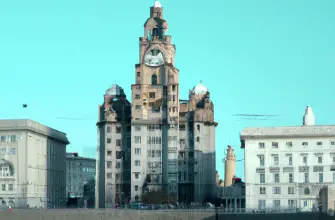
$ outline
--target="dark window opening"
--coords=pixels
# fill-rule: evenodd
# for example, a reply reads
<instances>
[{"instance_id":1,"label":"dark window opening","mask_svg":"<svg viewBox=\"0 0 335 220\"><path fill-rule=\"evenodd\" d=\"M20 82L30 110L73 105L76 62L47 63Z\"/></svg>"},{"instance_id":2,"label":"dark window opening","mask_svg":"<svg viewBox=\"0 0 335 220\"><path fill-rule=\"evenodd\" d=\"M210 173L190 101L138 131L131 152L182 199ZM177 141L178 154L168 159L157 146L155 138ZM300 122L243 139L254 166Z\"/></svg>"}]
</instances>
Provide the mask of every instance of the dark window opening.
<instances>
[{"instance_id":1,"label":"dark window opening","mask_svg":"<svg viewBox=\"0 0 335 220\"><path fill-rule=\"evenodd\" d=\"M153 74L151 79L152 83L150 84L154 85L157 85L157 75L155 74Z\"/></svg>"},{"instance_id":2,"label":"dark window opening","mask_svg":"<svg viewBox=\"0 0 335 220\"><path fill-rule=\"evenodd\" d=\"M200 125L198 123L197 128L197 130L200 131Z\"/></svg>"},{"instance_id":3,"label":"dark window opening","mask_svg":"<svg viewBox=\"0 0 335 220\"><path fill-rule=\"evenodd\" d=\"M149 98L155 98L155 92L149 92Z\"/></svg>"}]
</instances>

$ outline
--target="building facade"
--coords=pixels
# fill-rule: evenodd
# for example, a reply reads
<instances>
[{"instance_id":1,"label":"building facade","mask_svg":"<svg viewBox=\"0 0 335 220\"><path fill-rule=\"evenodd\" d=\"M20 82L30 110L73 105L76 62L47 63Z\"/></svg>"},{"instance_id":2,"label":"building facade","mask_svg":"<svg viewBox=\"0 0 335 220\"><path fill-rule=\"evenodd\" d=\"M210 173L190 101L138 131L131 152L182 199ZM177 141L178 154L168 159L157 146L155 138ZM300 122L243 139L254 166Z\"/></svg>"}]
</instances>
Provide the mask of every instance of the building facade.
<instances>
[{"instance_id":1,"label":"building facade","mask_svg":"<svg viewBox=\"0 0 335 220\"><path fill-rule=\"evenodd\" d=\"M331 211L333 212L329 214L335 214L335 182L334 184L322 187L319 194L319 210L323 212L327 212Z\"/></svg>"},{"instance_id":2,"label":"building facade","mask_svg":"<svg viewBox=\"0 0 335 220\"><path fill-rule=\"evenodd\" d=\"M135 65L135 82L132 86L131 154L131 201L140 200L143 194L155 191L166 191L168 196L167 200L171 202L179 201L184 202L201 202L215 198L215 128L218 124L214 122L214 106L210 98L210 92L201 82L190 91L188 100L179 100L179 71L175 65L175 55L176 47L171 41L171 36L165 34L168 27L167 22L163 16L163 9L158 1L155 1L155 5L150 8L150 16L144 24L144 36L140 38L140 44L139 63Z\"/></svg>"},{"instance_id":3,"label":"building facade","mask_svg":"<svg viewBox=\"0 0 335 220\"><path fill-rule=\"evenodd\" d=\"M314 124L315 119L311 107L307 106L305 114L303 118L303 126L245 128L240 134L242 148L244 148L245 164L246 204L246 208L253 209L278 209L297 208L303 211L309 211L316 210L318 206L317 199L320 189L324 186L335 182L335 126L318 126Z\"/></svg>"},{"instance_id":4,"label":"building facade","mask_svg":"<svg viewBox=\"0 0 335 220\"><path fill-rule=\"evenodd\" d=\"M97 124L98 132L98 142L96 168L96 191L95 195L96 199L95 204L97 208L101 208L112 207L114 204L119 203L128 202L130 195L130 170L131 128L131 104L127 99L123 89L115 84L105 92L103 105L99 105L99 120Z\"/></svg>"},{"instance_id":5,"label":"building facade","mask_svg":"<svg viewBox=\"0 0 335 220\"><path fill-rule=\"evenodd\" d=\"M66 145L69 144L66 134L40 124L34 121L28 120L0 120L0 181L1 187L0 196L2 205L9 205L13 207L61 208L65 206L66 200L66 167L65 163Z\"/></svg>"},{"instance_id":6,"label":"building facade","mask_svg":"<svg viewBox=\"0 0 335 220\"><path fill-rule=\"evenodd\" d=\"M67 197L74 198L83 198L84 196L84 186L90 182L94 181L95 183L96 177L96 160L91 158L87 158L78 156L78 153L66 153L66 166L67 178L66 193Z\"/></svg>"}]
</instances>

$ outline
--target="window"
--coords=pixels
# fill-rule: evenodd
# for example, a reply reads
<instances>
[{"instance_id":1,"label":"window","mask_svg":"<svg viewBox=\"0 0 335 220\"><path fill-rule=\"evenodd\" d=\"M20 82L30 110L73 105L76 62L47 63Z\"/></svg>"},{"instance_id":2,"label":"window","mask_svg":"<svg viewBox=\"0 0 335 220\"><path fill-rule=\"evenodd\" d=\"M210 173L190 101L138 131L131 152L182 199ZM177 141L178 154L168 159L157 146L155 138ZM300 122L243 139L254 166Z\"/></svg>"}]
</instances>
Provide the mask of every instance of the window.
<instances>
[{"instance_id":1,"label":"window","mask_svg":"<svg viewBox=\"0 0 335 220\"><path fill-rule=\"evenodd\" d=\"M112 179L112 173L107 173L107 179Z\"/></svg>"},{"instance_id":2,"label":"window","mask_svg":"<svg viewBox=\"0 0 335 220\"><path fill-rule=\"evenodd\" d=\"M302 142L303 147L304 146L308 146L308 142Z\"/></svg>"},{"instance_id":3,"label":"window","mask_svg":"<svg viewBox=\"0 0 335 220\"><path fill-rule=\"evenodd\" d=\"M116 146L121 146L121 139L116 139Z\"/></svg>"},{"instance_id":4,"label":"window","mask_svg":"<svg viewBox=\"0 0 335 220\"><path fill-rule=\"evenodd\" d=\"M331 141L330 144L331 146L335 146L335 141Z\"/></svg>"},{"instance_id":5,"label":"window","mask_svg":"<svg viewBox=\"0 0 335 220\"><path fill-rule=\"evenodd\" d=\"M141 142L141 136L135 136L134 139L135 137L135 142L136 144L140 144Z\"/></svg>"},{"instance_id":6,"label":"window","mask_svg":"<svg viewBox=\"0 0 335 220\"><path fill-rule=\"evenodd\" d=\"M153 74L151 78L151 84L153 85L157 85L157 75L155 74Z\"/></svg>"},{"instance_id":7,"label":"window","mask_svg":"<svg viewBox=\"0 0 335 220\"><path fill-rule=\"evenodd\" d=\"M266 208L266 200L259 200L258 203L258 208L261 210Z\"/></svg>"},{"instance_id":8,"label":"window","mask_svg":"<svg viewBox=\"0 0 335 220\"><path fill-rule=\"evenodd\" d=\"M107 161L107 168L112 168L112 161Z\"/></svg>"},{"instance_id":9,"label":"window","mask_svg":"<svg viewBox=\"0 0 335 220\"><path fill-rule=\"evenodd\" d=\"M278 142L272 142L272 147L274 148L278 148L279 144L278 146Z\"/></svg>"},{"instance_id":10,"label":"window","mask_svg":"<svg viewBox=\"0 0 335 220\"><path fill-rule=\"evenodd\" d=\"M140 126L136 126L135 129L136 133L137 132L141 131L141 127Z\"/></svg>"},{"instance_id":11,"label":"window","mask_svg":"<svg viewBox=\"0 0 335 220\"><path fill-rule=\"evenodd\" d=\"M322 146L322 142L317 142L317 146Z\"/></svg>"},{"instance_id":12,"label":"window","mask_svg":"<svg viewBox=\"0 0 335 220\"><path fill-rule=\"evenodd\" d=\"M288 200L288 207L290 208L294 208L295 206L295 200Z\"/></svg>"},{"instance_id":13,"label":"window","mask_svg":"<svg viewBox=\"0 0 335 220\"><path fill-rule=\"evenodd\" d=\"M109 126L107 126L107 133L111 133L111 127Z\"/></svg>"},{"instance_id":14,"label":"window","mask_svg":"<svg viewBox=\"0 0 335 220\"><path fill-rule=\"evenodd\" d=\"M111 144L111 138L107 138L107 144Z\"/></svg>"},{"instance_id":15,"label":"window","mask_svg":"<svg viewBox=\"0 0 335 220\"><path fill-rule=\"evenodd\" d=\"M273 159L274 165L277 166L279 165L279 157L278 156L274 156Z\"/></svg>"},{"instance_id":16,"label":"window","mask_svg":"<svg viewBox=\"0 0 335 220\"><path fill-rule=\"evenodd\" d=\"M135 160L134 162L136 167L140 166L140 160Z\"/></svg>"},{"instance_id":17,"label":"window","mask_svg":"<svg viewBox=\"0 0 335 220\"><path fill-rule=\"evenodd\" d=\"M332 159L332 163L335 164L335 156L333 156Z\"/></svg>"},{"instance_id":18,"label":"window","mask_svg":"<svg viewBox=\"0 0 335 220\"><path fill-rule=\"evenodd\" d=\"M311 194L310 193L310 189L309 188L305 188L304 190L304 194L307 195Z\"/></svg>"},{"instance_id":19,"label":"window","mask_svg":"<svg viewBox=\"0 0 335 220\"><path fill-rule=\"evenodd\" d=\"M319 173L319 183L323 183L323 173Z\"/></svg>"},{"instance_id":20,"label":"window","mask_svg":"<svg viewBox=\"0 0 335 220\"><path fill-rule=\"evenodd\" d=\"M137 155L141 155L141 148L135 148L135 154Z\"/></svg>"},{"instance_id":21,"label":"window","mask_svg":"<svg viewBox=\"0 0 335 220\"><path fill-rule=\"evenodd\" d=\"M303 164L306 165L307 165L307 156L304 156L303 159Z\"/></svg>"},{"instance_id":22,"label":"window","mask_svg":"<svg viewBox=\"0 0 335 220\"><path fill-rule=\"evenodd\" d=\"M149 98L155 98L155 92L149 92Z\"/></svg>"},{"instance_id":23,"label":"window","mask_svg":"<svg viewBox=\"0 0 335 220\"><path fill-rule=\"evenodd\" d=\"M260 162L260 166L263 167L264 165L264 157L265 156L261 155L259 157Z\"/></svg>"},{"instance_id":24,"label":"window","mask_svg":"<svg viewBox=\"0 0 335 220\"><path fill-rule=\"evenodd\" d=\"M139 111L140 109L141 111L141 106L139 105L135 105L135 110Z\"/></svg>"},{"instance_id":25,"label":"window","mask_svg":"<svg viewBox=\"0 0 335 220\"><path fill-rule=\"evenodd\" d=\"M294 194L294 187L288 187L288 194Z\"/></svg>"},{"instance_id":26,"label":"window","mask_svg":"<svg viewBox=\"0 0 335 220\"><path fill-rule=\"evenodd\" d=\"M309 173L304 173L304 183L308 183L309 181Z\"/></svg>"},{"instance_id":27,"label":"window","mask_svg":"<svg viewBox=\"0 0 335 220\"><path fill-rule=\"evenodd\" d=\"M121 162L116 162L116 169L120 169L121 167Z\"/></svg>"},{"instance_id":28,"label":"window","mask_svg":"<svg viewBox=\"0 0 335 220\"><path fill-rule=\"evenodd\" d=\"M135 173L135 179L138 179L139 177L139 173Z\"/></svg>"},{"instance_id":29,"label":"window","mask_svg":"<svg viewBox=\"0 0 335 220\"><path fill-rule=\"evenodd\" d=\"M292 166L293 164L293 157L291 156L289 156L288 160L289 158L289 166Z\"/></svg>"},{"instance_id":30,"label":"window","mask_svg":"<svg viewBox=\"0 0 335 220\"><path fill-rule=\"evenodd\" d=\"M111 150L107 150L107 156L112 156L112 151Z\"/></svg>"},{"instance_id":31,"label":"window","mask_svg":"<svg viewBox=\"0 0 335 220\"><path fill-rule=\"evenodd\" d=\"M2 184L2 191L6 191L6 184Z\"/></svg>"},{"instance_id":32,"label":"window","mask_svg":"<svg viewBox=\"0 0 335 220\"><path fill-rule=\"evenodd\" d=\"M156 157L161 157L161 150L156 150L155 153L156 153Z\"/></svg>"},{"instance_id":33,"label":"window","mask_svg":"<svg viewBox=\"0 0 335 220\"><path fill-rule=\"evenodd\" d=\"M293 183L294 182L294 178L293 173L289 173L289 183Z\"/></svg>"},{"instance_id":34,"label":"window","mask_svg":"<svg viewBox=\"0 0 335 220\"><path fill-rule=\"evenodd\" d=\"M286 142L286 146L288 147L292 147L293 146L292 142Z\"/></svg>"},{"instance_id":35,"label":"window","mask_svg":"<svg viewBox=\"0 0 335 220\"><path fill-rule=\"evenodd\" d=\"M116 129L116 133L121 133L122 130L121 126L117 126Z\"/></svg>"},{"instance_id":36,"label":"window","mask_svg":"<svg viewBox=\"0 0 335 220\"><path fill-rule=\"evenodd\" d=\"M119 159L117 160L122 159L123 159L123 152L121 151L116 151L116 159Z\"/></svg>"},{"instance_id":37,"label":"window","mask_svg":"<svg viewBox=\"0 0 335 220\"><path fill-rule=\"evenodd\" d=\"M273 194L281 194L281 188L279 187L273 187Z\"/></svg>"},{"instance_id":38,"label":"window","mask_svg":"<svg viewBox=\"0 0 335 220\"><path fill-rule=\"evenodd\" d=\"M274 183L279 183L280 181L279 173L274 173Z\"/></svg>"},{"instance_id":39,"label":"window","mask_svg":"<svg viewBox=\"0 0 335 220\"><path fill-rule=\"evenodd\" d=\"M308 201L306 200L305 199L303 203L304 207L307 207L308 205Z\"/></svg>"},{"instance_id":40,"label":"window","mask_svg":"<svg viewBox=\"0 0 335 220\"><path fill-rule=\"evenodd\" d=\"M274 203L274 208L277 209L281 208L280 207L280 200L274 200L273 205Z\"/></svg>"},{"instance_id":41,"label":"window","mask_svg":"<svg viewBox=\"0 0 335 220\"><path fill-rule=\"evenodd\" d=\"M15 154L16 153L16 149L14 148L9 148L7 153L10 154Z\"/></svg>"},{"instance_id":42,"label":"window","mask_svg":"<svg viewBox=\"0 0 335 220\"><path fill-rule=\"evenodd\" d=\"M197 137L196 141L197 139L197 142L200 142L200 137Z\"/></svg>"},{"instance_id":43,"label":"window","mask_svg":"<svg viewBox=\"0 0 335 220\"><path fill-rule=\"evenodd\" d=\"M335 183L335 172L333 172L333 183Z\"/></svg>"},{"instance_id":44,"label":"window","mask_svg":"<svg viewBox=\"0 0 335 220\"><path fill-rule=\"evenodd\" d=\"M260 187L260 194L266 194L266 187Z\"/></svg>"},{"instance_id":45,"label":"window","mask_svg":"<svg viewBox=\"0 0 335 220\"><path fill-rule=\"evenodd\" d=\"M135 94L135 99L140 99L140 94Z\"/></svg>"},{"instance_id":46,"label":"window","mask_svg":"<svg viewBox=\"0 0 335 220\"><path fill-rule=\"evenodd\" d=\"M262 173L260 175L260 183L265 183L265 175L266 174Z\"/></svg>"},{"instance_id":47,"label":"window","mask_svg":"<svg viewBox=\"0 0 335 220\"><path fill-rule=\"evenodd\" d=\"M10 142L16 142L16 135L11 135L10 138Z\"/></svg>"},{"instance_id":48,"label":"window","mask_svg":"<svg viewBox=\"0 0 335 220\"><path fill-rule=\"evenodd\" d=\"M186 128L185 124L180 124L179 127L180 132L181 131L185 131L186 129Z\"/></svg>"},{"instance_id":49,"label":"window","mask_svg":"<svg viewBox=\"0 0 335 220\"><path fill-rule=\"evenodd\" d=\"M261 142L259 143L258 144L258 145L260 149L264 149L265 147L265 143Z\"/></svg>"},{"instance_id":50,"label":"window","mask_svg":"<svg viewBox=\"0 0 335 220\"><path fill-rule=\"evenodd\" d=\"M318 158L318 164L322 164L322 157L320 155Z\"/></svg>"},{"instance_id":51,"label":"window","mask_svg":"<svg viewBox=\"0 0 335 220\"><path fill-rule=\"evenodd\" d=\"M200 131L200 126L201 125L197 124L197 130Z\"/></svg>"},{"instance_id":52,"label":"window","mask_svg":"<svg viewBox=\"0 0 335 220\"><path fill-rule=\"evenodd\" d=\"M134 187L135 191L138 191L138 187L139 189L138 185L135 185Z\"/></svg>"}]
</instances>

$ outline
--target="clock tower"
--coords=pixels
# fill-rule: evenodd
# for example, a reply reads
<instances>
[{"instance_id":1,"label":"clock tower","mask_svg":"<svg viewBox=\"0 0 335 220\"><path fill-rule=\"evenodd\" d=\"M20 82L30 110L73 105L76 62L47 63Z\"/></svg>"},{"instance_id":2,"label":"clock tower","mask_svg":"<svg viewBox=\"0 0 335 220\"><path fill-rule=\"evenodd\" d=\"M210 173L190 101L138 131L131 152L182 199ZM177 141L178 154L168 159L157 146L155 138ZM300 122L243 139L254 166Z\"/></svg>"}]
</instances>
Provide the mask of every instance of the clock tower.
<instances>
[{"instance_id":1,"label":"clock tower","mask_svg":"<svg viewBox=\"0 0 335 220\"><path fill-rule=\"evenodd\" d=\"M150 8L150 16L144 24L144 36L139 38L139 63L135 65L135 84L132 85L132 127L131 134L132 138L131 161L131 201L139 200L145 193L157 191L167 193L169 201L177 200L178 192L178 181L177 177L178 171L178 146L179 134L178 130L179 124L179 91L178 74L179 70L175 66L174 59L176 50L175 45L171 43L171 36L165 34L169 26L163 16L163 9L158 1L155 1L154 6Z\"/></svg>"}]
</instances>

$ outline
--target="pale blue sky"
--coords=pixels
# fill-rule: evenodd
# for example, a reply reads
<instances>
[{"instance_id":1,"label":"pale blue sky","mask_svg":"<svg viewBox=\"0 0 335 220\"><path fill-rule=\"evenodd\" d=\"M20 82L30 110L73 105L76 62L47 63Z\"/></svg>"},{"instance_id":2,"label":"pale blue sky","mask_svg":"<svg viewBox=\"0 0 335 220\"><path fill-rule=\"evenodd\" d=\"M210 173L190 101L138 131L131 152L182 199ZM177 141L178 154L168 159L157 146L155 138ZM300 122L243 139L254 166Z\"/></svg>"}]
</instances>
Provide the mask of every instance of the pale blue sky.
<instances>
[{"instance_id":1,"label":"pale blue sky","mask_svg":"<svg viewBox=\"0 0 335 220\"><path fill-rule=\"evenodd\" d=\"M335 124L334 80L335 62L335 0L214 0L210 1L188 0L162 0L164 15L169 24L169 33L177 48L176 65L180 70L181 98L187 98L189 90L201 80L209 89L215 105L215 118L219 125L216 131L217 167L222 177L224 170L221 160L228 144L234 146L238 159L243 159L243 152L240 148L239 131L248 126L293 125L300 125L306 104L312 105L318 124ZM153 4L153 0L129 0L125 1L107 0L13 0L0 2L0 91L1 97L0 118L29 118L67 133L70 141L69 151L76 151L87 156L95 156L97 138L96 123L98 104L103 103L103 93L115 81L124 88L130 100L130 85L135 82L134 73L134 65L138 62L139 46L138 38L143 35L143 25L149 15L149 7ZM244 120L231 116L238 113L259 114L278 114L282 117L267 121ZM243 162L237 165L237 175L243 176ZM87 120L60 120L59 117L82 118ZM21 108L21 103L26 103L30 106L26 109Z\"/></svg>"}]
</instances>

